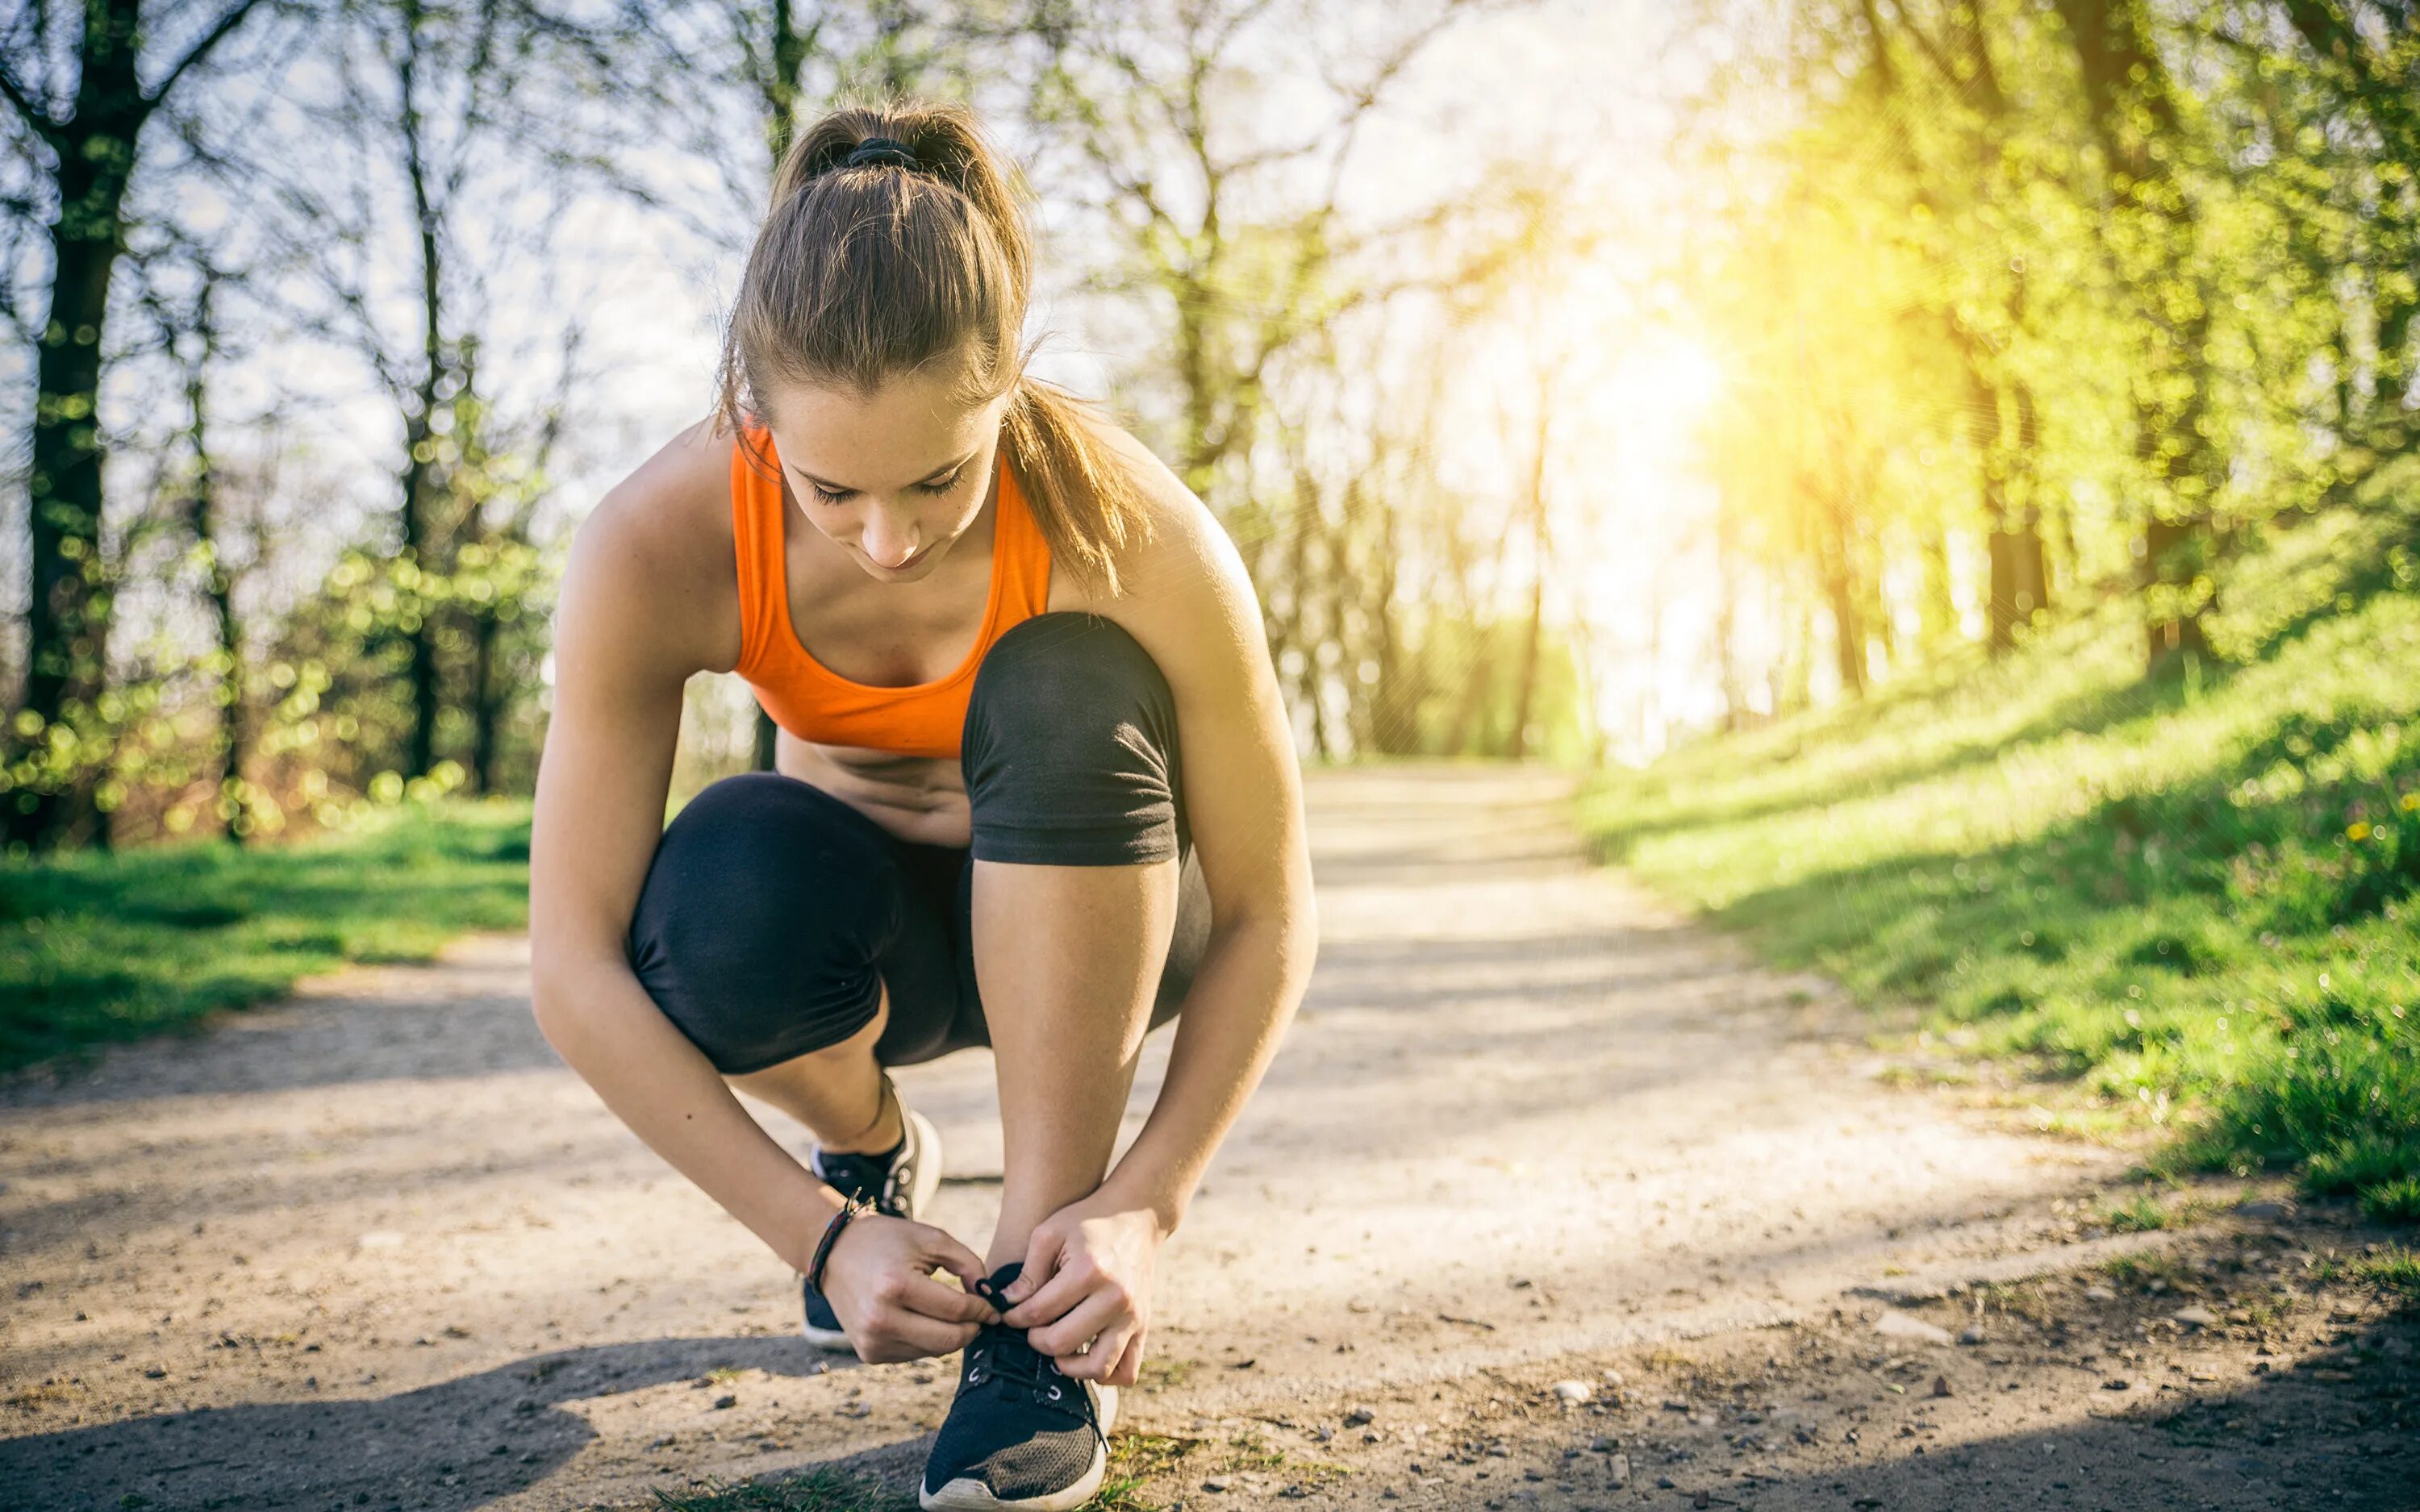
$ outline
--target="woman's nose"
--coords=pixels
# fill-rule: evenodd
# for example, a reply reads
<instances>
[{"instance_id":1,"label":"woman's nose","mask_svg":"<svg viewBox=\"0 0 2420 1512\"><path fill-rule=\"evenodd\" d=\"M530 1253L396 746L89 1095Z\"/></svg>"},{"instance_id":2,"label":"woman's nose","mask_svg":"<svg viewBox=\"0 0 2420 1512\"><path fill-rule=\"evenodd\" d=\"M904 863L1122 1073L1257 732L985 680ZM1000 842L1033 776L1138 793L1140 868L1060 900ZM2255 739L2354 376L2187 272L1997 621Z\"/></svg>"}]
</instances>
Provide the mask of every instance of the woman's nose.
<instances>
[{"instance_id":1,"label":"woman's nose","mask_svg":"<svg viewBox=\"0 0 2420 1512\"><path fill-rule=\"evenodd\" d=\"M908 529L876 518L870 520L861 535L861 546L869 557L884 566L897 566L913 555L919 548Z\"/></svg>"}]
</instances>

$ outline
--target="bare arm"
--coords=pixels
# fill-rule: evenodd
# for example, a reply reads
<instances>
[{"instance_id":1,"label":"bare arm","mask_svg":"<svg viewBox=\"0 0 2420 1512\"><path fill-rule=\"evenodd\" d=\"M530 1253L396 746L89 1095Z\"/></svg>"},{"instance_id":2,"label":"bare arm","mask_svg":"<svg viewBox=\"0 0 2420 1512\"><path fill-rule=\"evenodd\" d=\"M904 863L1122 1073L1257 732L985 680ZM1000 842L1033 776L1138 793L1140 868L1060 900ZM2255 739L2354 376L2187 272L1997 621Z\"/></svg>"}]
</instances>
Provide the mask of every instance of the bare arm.
<instances>
[{"instance_id":1,"label":"bare arm","mask_svg":"<svg viewBox=\"0 0 2420 1512\"><path fill-rule=\"evenodd\" d=\"M660 834L687 679L712 658L711 633L681 626L680 567L653 547L645 511L657 502L636 492L635 481L612 493L579 532L564 582L555 635L555 703L538 774L532 846L531 910L534 1010L541 1031L560 1055L639 1137L801 1272L841 1199L763 1131L706 1058L660 1011L631 972L623 941Z\"/></svg>"},{"instance_id":2,"label":"bare arm","mask_svg":"<svg viewBox=\"0 0 2420 1512\"><path fill-rule=\"evenodd\" d=\"M1168 1072L1143 1130L1097 1190L1037 1226L1006 1317L1068 1374L1124 1384L1137 1381L1147 1331L1152 1252L1179 1224L1206 1166L1263 1075L1307 984L1315 954L1317 923L1296 763L1254 594L1239 555L1196 499L1127 438L1161 505L1162 534L1132 562L1132 595L1102 607L1156 658L1176 697L1185 804L1213 906L1212 936L1182 1006Z\"/></svg>"},{"instance_id":3,"label":"bare arm","mask_svg":"<svg viewBox=\"0 0 2420 1512\"><path fill-rule=\"evenodd\" d=\"M1161 667L1176 701L1187 814L1212 905L1212 933L1183 1004L1162 1088L1141 1132L1103 1184L1098 1201L1155 1212L1163 1233L1173 1232L1217 1149L1255 1090L1309 982L1318 931L1297 760L1253 590L1239 555L1204 509L1155 458L1151 465L1162 486L1182 497L1170 513L1187 525L1158 545L1138 578L1134 607L1118 617Z\"/></svg>"}]
</instances>

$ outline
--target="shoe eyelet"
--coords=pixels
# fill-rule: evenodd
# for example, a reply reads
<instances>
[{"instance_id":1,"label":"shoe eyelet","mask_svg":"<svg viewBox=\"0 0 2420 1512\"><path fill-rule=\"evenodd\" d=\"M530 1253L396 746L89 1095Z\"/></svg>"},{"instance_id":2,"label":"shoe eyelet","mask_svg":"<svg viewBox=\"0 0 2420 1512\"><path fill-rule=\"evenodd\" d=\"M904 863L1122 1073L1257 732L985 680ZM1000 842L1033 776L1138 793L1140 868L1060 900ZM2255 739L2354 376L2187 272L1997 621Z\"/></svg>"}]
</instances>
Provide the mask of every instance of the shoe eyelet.
<instances>
[{"instance_id":1,"label":"shoe eyelet","mask_svg":"<svg viewBox=\"0 0 2420 1512\"><path fill-rule=\"evenodd\" d=\"M1049 1399L1056 1400L1062 1399L1062 1389L1056 1386L1049 1388Z\"/></svg>"}]
</instances>

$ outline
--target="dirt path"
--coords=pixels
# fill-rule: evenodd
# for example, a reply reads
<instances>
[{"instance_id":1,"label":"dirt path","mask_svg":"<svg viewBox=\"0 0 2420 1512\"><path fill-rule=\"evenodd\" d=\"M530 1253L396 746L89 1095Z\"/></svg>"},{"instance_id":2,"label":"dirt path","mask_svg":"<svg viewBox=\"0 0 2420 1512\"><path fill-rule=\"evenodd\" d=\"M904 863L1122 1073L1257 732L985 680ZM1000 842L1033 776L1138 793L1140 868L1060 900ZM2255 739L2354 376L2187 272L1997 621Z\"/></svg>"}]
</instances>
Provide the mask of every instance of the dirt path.
<instances>
[{"instance_id":1,"label":"dirt path","mask_svg":"<svg viewBox=\"0 0 2420 1512\"><path fill-rule=\"evenodd\" d=\"M1309 785L1326 939L1303 1018L1165 1259L1156 1357L1119 1447L1144 1505L1960 1507L2419 1506L2412 1323L2321 1263L2363 1240L2319 1215L2227 1210L2184 1232L2094 1237L2072 1214L2123 1172L2123 1152L2034 1135L2010 1113L1892 1084L1854 1016L1821 980L1779 977L1577 856L1557 773L1436 766L1314 773ZM830 1369L797 1338L795 1278L613 1120L534 1030L520 942L473 940L435 966L354 971L194 1040L133 1045L64 1088L35 1077L0 1091L0 1260L14 1298L0 1327L0 1506L573 1508L649 1504L649 1493L828 1463L906 1487L954 1380L948 1362ZM999 1148L987 1057L972 1053L901 1078L944 1133L951 1171L938 1220L978 1245L996 1205ZM1981 1342L1876 1333L1885 1306ZM1137 1101L1146 1107L1166 1035L1157 1036ZM794 1150L804 1135L759 1109Z\"/></svg>"}]
</instances>

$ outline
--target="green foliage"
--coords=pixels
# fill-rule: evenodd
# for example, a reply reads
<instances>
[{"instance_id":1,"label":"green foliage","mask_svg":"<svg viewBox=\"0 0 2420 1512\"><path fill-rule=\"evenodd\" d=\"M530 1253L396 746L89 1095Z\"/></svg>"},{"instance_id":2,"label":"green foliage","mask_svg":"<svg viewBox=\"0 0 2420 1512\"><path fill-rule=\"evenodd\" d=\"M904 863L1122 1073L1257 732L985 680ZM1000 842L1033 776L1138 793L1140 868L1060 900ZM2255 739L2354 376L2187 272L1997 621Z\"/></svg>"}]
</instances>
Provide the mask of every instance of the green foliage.
<instances>
[{"instance_id":1,"label":"green foliage","mask_svg":"<svg viewBox=\"0 0 2420 1512\"><path fill-rule=\"evenodd\" d=\"M2113 1232L2145 1232L2164 1229L2174 1223L2175 1217L2157 1196L2147 1193L2111 1208L2105 1215L2104 1221Z\"/></svg>"},{"instance_id":2,"label":"green foliage","mask_svg":"<svg viewBox=\"0 0 2420 1512\"><path fill-rule=\"evenodd\" d=\"M2356 1278L2385 1289L2397 1291L2415 1301L2420 1301L2420 1252L2405 1246L2387 1246L2378 1253L2356 1259L2350 1268ZM2420 1212L2410 1216L2420 1219Z\"/></svg>"},{"instance_id":3,"label":"green foliage","mask_svg":"<svg viewBox=\"0 0 2420 1512\"><path fill-rule=\"evenodd\" d=\"M2050 633L2032 653L1873 700L1691 748L1643 772L1609 774L1585 796L1585 823L1604 853L1750 934L1780 960L1829 970L1867 999L1924 999L1930 1029L1979 1052L2024 1056L2104 1108L2123 1103L2177 1131L2176 1159L2207 1167L2300 1166L2313 1190L2359 1194L2379 1217L2410 1216L2420 1161L2420 584L2371 570L2420 539L2420 507L2384 504L2310 519L2253 564L2211 630L2244 661L2164 681L2140 681L2128 615L2108 611Z\"/></svg>"},{"instance_id":4,"label":"green foliage","mask_svg":"<svg viewBox=\"0 0 2420 1512\"><path fill-rule=\"evenodd\" d=\"M526 802L459 800L351 809L339 831L290 844L249 850L190 841L112 854L89 852L0 863L0 1069L11 1069L91 1045L193 1025L213 1010L244 1006L280 995L298 979L350 961L420 961L464 929L519 929L525 924L530 815Z\"/></svg>"}]
</instances>

